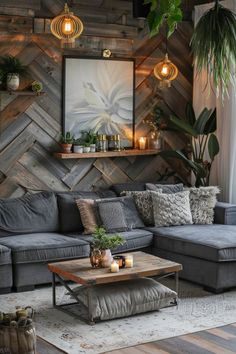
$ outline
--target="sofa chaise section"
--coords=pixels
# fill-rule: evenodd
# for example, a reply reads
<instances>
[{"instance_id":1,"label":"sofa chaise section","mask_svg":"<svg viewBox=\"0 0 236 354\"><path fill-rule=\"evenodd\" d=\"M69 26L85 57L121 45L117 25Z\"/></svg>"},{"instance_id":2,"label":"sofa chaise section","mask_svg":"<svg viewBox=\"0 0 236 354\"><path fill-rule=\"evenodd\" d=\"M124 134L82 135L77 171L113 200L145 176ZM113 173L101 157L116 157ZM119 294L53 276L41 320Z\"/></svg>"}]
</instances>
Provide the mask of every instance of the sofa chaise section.
<instances>
[{"instance_id":1,"label":"sofa chaise section","mask_svg":"<svg viewBox=\"0 0 236 354\"><path fill-rule=\"evenodd\" d=\"M1 245L0 246L0 294L11 292L10 291L13 284L12 269L11 251L8 247Z\"/></svg>"},{"instance_id":2,"label":"sofa chaise section","mask_svg":"<svg viewBox=\"0 0 236 354\"><path fill-rule=\"evenodd\" d=\"M236 206L225 203L217 203L215 210L215 221L218 224L206 225L189 225L166 227L148 228L148 230L154 233L154 243L152 252L161 257L176 261L183 265L183 271L179 274L183 278L203 285L209 290L216 292L220 292L227 288L236 287Z\"/></svg>"},{"instance_id":3,"label":"sofa chaise section","mask_svg":"<svg viewBox=\"0 0 236 354\"><path fill-rule=\"evenodd\" d=\"M51 281L51 275L47 268L47 263L49 262L66 260L85 257L89 257L89 245L86 241L71 238L58 233L35 233L33 234L29 234L13 236L2 238L0 238L0 244L1 244L11 249L13 272L13 284L17 291L29 290L35 286L33 285L48 283Z\"/></svg>"}]
</instances>

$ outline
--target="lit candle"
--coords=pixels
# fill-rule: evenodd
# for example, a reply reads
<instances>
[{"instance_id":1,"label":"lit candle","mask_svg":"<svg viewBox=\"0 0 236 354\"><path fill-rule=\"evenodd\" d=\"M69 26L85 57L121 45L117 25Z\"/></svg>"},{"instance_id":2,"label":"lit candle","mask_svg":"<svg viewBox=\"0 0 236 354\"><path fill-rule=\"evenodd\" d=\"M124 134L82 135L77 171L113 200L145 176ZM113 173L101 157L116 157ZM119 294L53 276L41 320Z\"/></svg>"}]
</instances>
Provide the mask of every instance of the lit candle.
<instances>
[{"instance_id":1,"label":"lit candle","mask_svg":"<svg viewBox=\"0 0 236 354\"><path fill-rule=\"evenodd\" d=\"M113 261L111 264L111 271L112 273L116 273L119 272L119 264L117 262Z\"/></svg>"},{"instance_id":2,"label":"lit candle","mask_svg":"<svg viewBox=\"0 0 236 354\"><path fill-rule=\"evenodd\" d=\"M133 256L132 255L128 255L127 257L126 255L125 262L125 267L128 268L132 268L133 266Z\"/></svg>"},{"instance_id":3,"label":"lit candle","mask_svg":"<svg viewBox=\"0 0 236 354\"><path fill-rule=\"evenodd\" d=\"M140 137L139 140L139 149L141 150L145 150L146 146L146 137Z\"/></svg>"}]
</instances>

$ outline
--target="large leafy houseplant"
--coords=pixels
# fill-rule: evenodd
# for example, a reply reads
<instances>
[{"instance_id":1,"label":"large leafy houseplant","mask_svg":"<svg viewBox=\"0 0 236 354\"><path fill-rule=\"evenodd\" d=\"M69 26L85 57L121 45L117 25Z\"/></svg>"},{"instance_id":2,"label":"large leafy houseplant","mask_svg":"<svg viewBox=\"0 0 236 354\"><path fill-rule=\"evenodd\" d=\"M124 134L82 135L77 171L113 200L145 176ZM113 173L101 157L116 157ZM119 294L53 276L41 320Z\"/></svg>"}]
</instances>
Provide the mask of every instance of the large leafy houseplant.
<instances>
[{"instance_id":1,"label":"large leafy houseplant","mask_svg":"<svg viewBox=\"0 0 236 354\"><path fill-rule=\"evenodd\" d=\"M212 164L216 156L219 152L219 145L218 140L215 134L216 128L216 110L210 110L206 108L203 109L198 118L196 118L194 111L191 105L187 103L186 112L186 119L180 119L174 116L170 116L170 120L176 127L180 131L185 133L190 137L191 151L191 155L190 157L182 151L178 150L160 152L160 155L165 158L177 158L182 160L193 173L195 176L195 186L205 186L209 185L209 180ZM206 159L206 154L208 151L209 160Z\"/></svg>"},{"instance_id":2,"label":"large leafy houseplant","mask_svg":"<svg viewBox=\"0 0 236 354\"><path fill-rule=\"evenodd\" d=\"M147 18L150 31L150 35L151 37L159 33L161 27L166 21L167 27L167 37L171 36L175 30L177 23L181 21L183 16L180 6L181 4L181 0L144 0L144 4L150 4L150 11Z\"/></svg>"},{"instance_id":3,"label":"large leafy houseplant","mask_svg":"<svg viewBox=\"0 0 236 354\"><path fill-rule=\"evenodd\" d=\"M223 98L228 89L229 83L234 82L236 58L236 15L230 10L221 5L218 0L215 0L215 5L201 17L195 28L191 42L194 59L196 67L198 73L205 69L207 73L208 83L212 80L217 90L217 93L221 92Z\"/></svg>"}]
</instances>

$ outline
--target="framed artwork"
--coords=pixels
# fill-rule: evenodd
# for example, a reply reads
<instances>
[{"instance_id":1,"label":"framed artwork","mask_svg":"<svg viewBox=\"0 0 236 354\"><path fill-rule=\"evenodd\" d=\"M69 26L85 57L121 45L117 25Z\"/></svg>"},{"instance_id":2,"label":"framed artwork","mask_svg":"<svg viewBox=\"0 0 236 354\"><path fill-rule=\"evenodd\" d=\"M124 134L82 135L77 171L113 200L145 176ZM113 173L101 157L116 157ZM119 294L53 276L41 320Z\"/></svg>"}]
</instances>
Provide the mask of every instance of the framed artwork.
<instances>
[{"instance_id":1,"label":"framed artwork","mask_svg":"<svg viewBox=\"0 0 236 354\"><path fill-rule=\"evenodd\" d=\"M64 133L70 131L76 138L80 138L82 131L91 131L95 133L110 135L120 134L122 147L129 148L133 148L134 144L134 89L135 85L134 72L134 59L108 58L83 57L71 56L63 56L63 129Z\"/></svg>"}]
</instances>

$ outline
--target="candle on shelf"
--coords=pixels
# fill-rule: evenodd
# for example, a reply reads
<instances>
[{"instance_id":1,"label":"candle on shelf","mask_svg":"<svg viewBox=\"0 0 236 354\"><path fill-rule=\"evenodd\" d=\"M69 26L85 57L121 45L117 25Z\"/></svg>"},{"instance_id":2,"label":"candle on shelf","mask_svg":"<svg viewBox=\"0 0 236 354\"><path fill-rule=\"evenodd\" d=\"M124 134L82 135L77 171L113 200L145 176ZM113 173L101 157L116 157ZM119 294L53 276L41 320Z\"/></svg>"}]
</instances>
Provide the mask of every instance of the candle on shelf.
<instances>
[{"instance_id":1,"label":"candle on shelf","mask_svg":"<svg viewBox=\"0 0 236 354\"><path fill-rule=\"evenodd\" d=\"M145 150L146 146L146 137L140 137L139 140L139 149L141 150Z\"/></svg>"},{"instance_id":2,"label":"candle on shelf","mask_svg":"<svg viewBox=\"0 0 236 354\"><path fill-rule=\"evenodd\" d=\"M114 260L111 264L111 268L110 268L112 273L116 273L119 272L119 264L116 262Z\"/></svg>"},{"instance_id":3,"label":"candle on shelf","mask_svg":"<svg viewBox=\"0 0 236 354\"><path fill-rule=\"evenodd\" d=\"M133 256L132 255L128 255L127 257L126 255L125 262L125 267L128 268L132 268L133 266Z\"/></svg>"}]
</instances>

